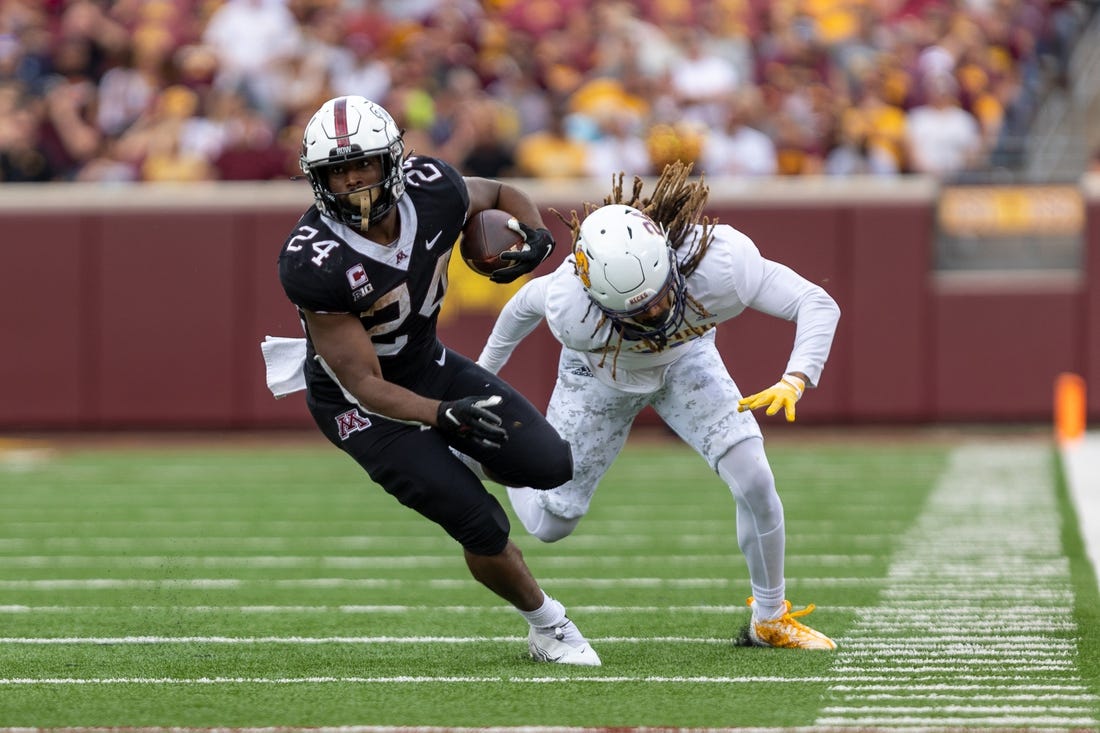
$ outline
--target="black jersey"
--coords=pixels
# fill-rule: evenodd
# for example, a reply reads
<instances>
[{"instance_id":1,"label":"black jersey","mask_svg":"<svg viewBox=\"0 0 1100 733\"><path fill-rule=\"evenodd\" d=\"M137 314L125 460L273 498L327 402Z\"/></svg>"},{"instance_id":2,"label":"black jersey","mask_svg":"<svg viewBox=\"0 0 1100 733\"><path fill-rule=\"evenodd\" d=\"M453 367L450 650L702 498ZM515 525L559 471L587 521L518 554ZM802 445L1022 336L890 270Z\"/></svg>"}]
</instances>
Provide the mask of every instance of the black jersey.
<instances>
[{"instance_id":1,"label":"black jersey","mask_svg":"<svg viewBox=\"0 0 1100 733\"><path fill-rule=\"evenodd\" d=\"M447 270L451 253L464 224L470 198L462 176L446 162L420 155L405 160L406 194L396 206L401 228L397 242L387 246L370 241L353 228L322 216L314 205L304 214L285 243L279 257L279 275L285 293L298 308L326 314L356 313L372 340L386 380L406 385L427 361L439 356L436 326L439 310L447 285ZM307 349L306 376L312 389L336 390L336 386L316 361L311 340Z\"/></svg>"}]
</instances>

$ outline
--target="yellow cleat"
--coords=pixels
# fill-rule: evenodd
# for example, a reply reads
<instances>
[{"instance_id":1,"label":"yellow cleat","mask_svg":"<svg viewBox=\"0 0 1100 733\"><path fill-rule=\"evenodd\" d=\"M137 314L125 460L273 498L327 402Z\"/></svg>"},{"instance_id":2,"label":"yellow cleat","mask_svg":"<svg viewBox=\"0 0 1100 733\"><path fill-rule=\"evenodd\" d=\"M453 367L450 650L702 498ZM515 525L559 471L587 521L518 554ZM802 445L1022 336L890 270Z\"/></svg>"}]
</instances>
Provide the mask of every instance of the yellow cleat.
<instances>
[{"instance_id":1,"label":"yellow cleat","mask_svg":"<svg viewBox=\"0 0 1100 733\"><path fill-rule=\"evenodd\" d=\"M769 620L760 620L754 616L750 621L748 631L749 641L758 646L820 650L834 650L837 646L835 642L823 634L807 626L795 619L808 615L816 608L812 603L803 609L792 612L790 601L784 601L787 611L777 619ZM755 599L748 597L747 604L752 607Z\"/></svg>"}]
</instances>

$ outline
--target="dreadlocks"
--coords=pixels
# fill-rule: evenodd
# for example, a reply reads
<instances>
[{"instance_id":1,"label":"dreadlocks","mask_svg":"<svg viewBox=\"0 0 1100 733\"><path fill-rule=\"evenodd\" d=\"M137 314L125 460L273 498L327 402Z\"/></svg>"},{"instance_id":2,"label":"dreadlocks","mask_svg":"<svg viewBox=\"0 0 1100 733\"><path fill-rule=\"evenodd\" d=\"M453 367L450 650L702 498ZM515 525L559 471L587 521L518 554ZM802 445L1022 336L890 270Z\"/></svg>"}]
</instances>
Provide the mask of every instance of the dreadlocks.
<instances>
[{"instance_id":1,"label":"dreadlocks","mask_svg":"<svg viewBox=\"0 0 1100 733\"><path fill-rule=\"evenodd\" d=\"M694 165L677 161L666 166L656 182L651 196L643 197L644 180L635 175L631 194L624 198L623 185L625 174L621 172L612 178L612 191L600 205L584 203L585 217L601 205L624 204L640 210L662 227L672 248L678 251L684 245L696 224L703 223L702 233L694 243L694 249L687 258L679 257L681 271L686 278L695 270L710 244L713 227L718 221L701 215L709 195L709 188L701 175L697 181L688 180ZM581 221L576 210L572 210L568 219L559 212L553 211L565 225L570 226L574 247L578 239Z\"/></svg>"},{"instance_id":2,"label":"dreadlocks","mask_svg":"<svg viewBox=\"0 0 1100 733\"><path fill-rule=\"evenodd\" d=\"M694 272L710 245L717 220L701 216L709 195L709 189L701 175L696 181L689 180L693 165L677 161L667 165L655 183L653 193L648 197L643 196L644 180L635 175L630 196L624 196L623 182L626 175L621 172L612 178L612 191L600 205L623 204L640 210L662 228L671 248L679 252L686 244L689 248L686 256L678 256L679 268L685 279ZM604 348L604 359L608 352L613 352L612 374L613 378L624 335L622 329L612 328ZM570 227L574 249L579 238L581 221L576 210L572 210L568 219L556 210L552 210L564 224ZM685 292L686 301L695 312L704 317L712 315L689 293ZM642 343L654 351L664 348L663 340L645 338ZM593 332L598 332L608 318L602 312ZM586 202L583 209L586 217L599 206ZM686 327L698 336L707 330L691 325ZM698 238L693 236L694 226L702 224ZM617 333L617 343L612 347L611 340Z\"/></svg>"}]
</instances>

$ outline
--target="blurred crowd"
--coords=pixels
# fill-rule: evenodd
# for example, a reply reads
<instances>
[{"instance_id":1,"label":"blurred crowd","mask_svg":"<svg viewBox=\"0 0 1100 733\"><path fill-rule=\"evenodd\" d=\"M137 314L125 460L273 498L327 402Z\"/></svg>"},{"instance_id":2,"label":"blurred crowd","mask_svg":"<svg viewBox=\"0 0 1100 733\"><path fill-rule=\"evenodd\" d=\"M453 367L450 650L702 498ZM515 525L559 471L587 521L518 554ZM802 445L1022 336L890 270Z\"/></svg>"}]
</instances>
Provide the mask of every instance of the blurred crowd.
<instances>
[{"instance_id":1,"label":"blurred crowd","mask_svg":"<svg viewBox=\"0 0 1100 733\"><path fill-rule=\"evenodd\" d=\"M949 174L1011 165L1047 88L1067 84L1067 58L1094 4L1067 0L302 0L4 0L0 5L0 181L172 181L285 179L296 174L302 127L324 99L356 93L382 103L406 131L407 148L446 159L468 175L556 178L649 174L680 158L708 175Z\"/></svg>"}]
</instances>

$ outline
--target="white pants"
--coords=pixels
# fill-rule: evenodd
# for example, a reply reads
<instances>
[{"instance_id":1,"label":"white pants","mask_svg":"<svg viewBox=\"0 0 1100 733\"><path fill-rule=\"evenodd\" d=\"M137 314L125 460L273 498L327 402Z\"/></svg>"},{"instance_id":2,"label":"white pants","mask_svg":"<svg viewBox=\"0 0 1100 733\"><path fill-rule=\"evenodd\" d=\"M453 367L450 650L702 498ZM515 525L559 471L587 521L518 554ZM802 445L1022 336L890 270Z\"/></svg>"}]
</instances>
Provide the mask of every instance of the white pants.
<instances>
[{"instance_id":1,"label":"white pants","mask_svg":"<svg viewBox=\"0 0 1100 733\"><path fill-rule=\"evenodd\" d=\"M712 338L702 338L680 347L688 350L681 358L669 366L662 386L649 393L628 393L607 386L593 376L583 357L569 350L562 350L556 383L547 410L548 420L572 446L575 467L573 480L555 489L536 493L538 503L549 512L564 519L577 519L585 514L600 481L624 446L634 419L644 407L650 406L676 434L697 451L713 469L732 446L748 438L761 437L760 427L751 412L737 412L737 403L742 395L726 368Z\"/></svg>"},{"instance_id":2,"label":"white pants","mask_svg":"<svg viewBox=\"0 0 1100 733\"><path fill-rule=\"evenodd\" d=\"M624 445L634 418L646 405L651 405L662 419L706 460L728 485L737 507L736 531L739 545L747 562L753 595L757 600L756 609L770 618L783 611L785 546L784 512L764 450L761 431L751 412L736 411L741 394L724 365L712 338L703 338L684 346L688 351L669 367L662 385L649 393L630 393L615 389L595 379L582 356L563 350L557 380L548 409L548 420L572 446L575 466L573 480L548 492L522 488L508 488L508 494L518 518L529 532L543 541L553 542L568 536L586 513L599 483Z\"/></svg>"}]
</instances>

